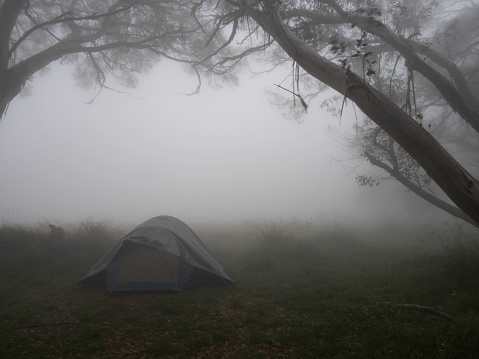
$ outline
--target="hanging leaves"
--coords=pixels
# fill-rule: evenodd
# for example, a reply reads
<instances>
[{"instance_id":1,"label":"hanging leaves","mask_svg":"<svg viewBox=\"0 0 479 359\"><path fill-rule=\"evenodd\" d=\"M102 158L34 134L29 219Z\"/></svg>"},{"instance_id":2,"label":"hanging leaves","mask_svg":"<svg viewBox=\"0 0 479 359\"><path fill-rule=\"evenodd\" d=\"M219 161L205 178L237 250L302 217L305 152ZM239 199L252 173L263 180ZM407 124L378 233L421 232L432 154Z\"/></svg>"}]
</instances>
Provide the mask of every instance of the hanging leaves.
<instances>
[{"instance_id":1,"label":"hanging leaves","mask_svg":"<svg viewBox=\"0 0 479 359\"><path fill-rule=\"evenodd\" d=\"M356 181L359 186L367 186L371 187L380 185L379 181L370 176L362 175L360 175L356 177Z\"/></svg>"}]
</instances>

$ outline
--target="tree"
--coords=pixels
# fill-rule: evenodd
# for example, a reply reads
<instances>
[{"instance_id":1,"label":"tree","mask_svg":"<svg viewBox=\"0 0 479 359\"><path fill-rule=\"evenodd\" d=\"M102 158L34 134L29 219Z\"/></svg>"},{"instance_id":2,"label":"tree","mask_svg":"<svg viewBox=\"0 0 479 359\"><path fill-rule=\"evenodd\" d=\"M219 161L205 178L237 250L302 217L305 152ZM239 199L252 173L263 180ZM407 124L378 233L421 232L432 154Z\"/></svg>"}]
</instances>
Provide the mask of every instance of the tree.
<instances>
[{"instance_id":1,"label":"tree","mask_svg":"<svg viewBox=\"0 0 479 359\"><path fill-rule=\"evenodd\" d=\"M399 71L398 66L402 60L386 47L381 52L375 51L374 55L375 61L363 60L371 68L371 62L380 63L375 68L373 77L369 79L377 87L381 87L389 92L389 96L431 133L449 152L473 169L479 167L479 137L477 133L469 130L469 126L455 113L449 107L440 94L427 80L408 71ZM446 201L428 176L415 160L386 133L371 121L366 119L362 122L357 122L354 133L341 136L342 140L352 151L357 153L356 158L367 160L371 166L380 170L361 174L356 177L358 184L365 186L373 186L392 179L397 180L409 190L430 203L454 216L469 222L474 222L458 208ZM427 46L434 48L444 56L454 59L475 96L479 94L478 82L477 41L479 30L476 20L479 13L479 7L467 7L461 10L456 7L447 13L449 20L441 23L440 28L429 41ZM403 24L402 33L414 33L422 25L426 25L437 18L438 14L424 13L416 3L413 9L402 7L401 12L405 13L403 17L408 19L409 28ZM442 14L448 9L440 9ZM363 49L358 46L356 51ZM364 51L359 55L364 56Z\"/></svg>"},{"instance_id":2,"label":"tree","mask_svg":"<svg viewBox=\"0 0 479 359\"><path fill-rule=\"evenodd\" d=\"M453 111L457 112L473 131L479 131L479 105L461 72L453 61L419 41L419 34L413 33L406 37L399 35L376 17L380 12L382 1L340 1L328 0L311 2L307 1L294 1L286 2L267 0L264 1L230 1L221 9L223 13L212 15L222 19L228 15L232 22L238 22L248 18L254 20L269 38L274 39L293 61L307 73L327 85L355 103L360 110L398 143L426 172L449 197L452 201L468 215L474 223L479 224L479 182L423 127L379 88L369 84L365 77L357 74L347 65L347 61L341 62L342 66L334 62L334 57L327 57L325 38L319 36L327 25L335 25L338 32L345 36L351 33L351 27L357 32L354 39L359 41L368 35L378 44L385 44L404 59L408 71L420 74L435 87ZM247 31L256 30L254 26L247 22ZM400 2L391 2L394 6Z\"/></svg>"},{"instance_id":3,"label":"tree","mask_svg":"<svg viewBox=\"0 0 479 359\"><path fill-rule=\"evenodd\" d=\"M120 80L123 85L135 85L135 74L147 70L162 58L168 58L189 65L193 71L208 63L208 54L213 53L222 47L224 39L218 34L207 43L204 33L209 27L208 21L204 22L200 26L190 14L194 3L182 0L171 1L167 0L56 0L52 1L36 0L0 0L0 118L4 114L11 100L20 93L28 81L34 74L53 62L61 59L76 65L76 74L80 84L86 86L96 83L101 89L106 87L107 72Z\"/></svg>"},{"instance_id":4,"label":"tree","mask_svg":"<svg viewBox=\"0 0 479 359\"><path fill-rule=\"evenodd\" d=\"M305 74L323 83L339 93L344 100L349 99L412 157L449 197L475 223L479 226L479 183L414 117L412 104L406 112L378 84L367 80L376 74L370 57L375 47L387 46L391 52L404 59L404 66L409 73L421 75L436 88L452 111L456 111L474 132L479 132L479 104L462 72L454 61L429 47L417 33L405 33L392 14L388 23L380 19L381 9L393 6L401 7L412 0L395 1L369 0L294 0L290 1L270 0L226 0L214 2L199 0L195 2L142 0L134 1L85 2L72 0L66 5L62 2L49 2L42 6L42 2L3 0L0 12L0 105L4 106L17 94L28 77L50 62L72 54L85 54L100 78L98 83L104 83L100 62L111 71L128 69L127 62L132 56L142 58L148 53L160 54L188 64L198 73L229 75L241 60L255 53L270 51L276 55L278 45L294 64L292 91L302 105L308 106L298 92L300 81ZM35 34L43 38L41 44L54 44L28 58L13 56L20 53L20 45L26 45L26 39ZM342 51L343 39L358 44L359 49L348 58L339 58L329 50L334 45ZM364 60L358 75L349 63L351 58ZM33 5L37 6L36 18L29 10ZM49 20L39 16L49 14ZM96 8L91 8L87 4L96 4ZM49 26L59 24L53 30Z\"/></svg>"},{"instance_id":5,"label":"tree","mask_svg":"<svg viewBox=\"0 0 479 359\"><path fill-rule=\"evenodd\" d=\"M350 59L340 59L339 64L335 63L336 57L330 54L329 47L335 44L330 34L334 32L353 43L357 41L361 48L350 56L364 59L374 51L366 51L361 42L367 38L368 42L378 47L386 46L399 58L403 58L404 70L412 74L419 74L432 84L450 108L476 133L479 129L479 105L464 76L454 61L429 47L417 31L407 33L398 21L394 24L394 11L391 20L391 25L380 21L381 9L387 6L400 8L410 0L388 2L384 1L336 1L332 0L314 1L227 1L211 15L220 25L228 21L234 29L241 23L252 40L254 32L264 44L272 38L291 59L295 65L311 76L335 90L345 99L353 101L360 110L375 123L417 162L458 207L462 209L475 225L479 224L479 182L417 121L411 103L408 112L400 107L381 87L369 82L367 77L375 75L372 67L367 67L358 75L348 63ZM294 74L296 87L292 92L301 99L297 90L301 76L298 69ZM243 51L232 57L238 60ZM337 43L340 49L345 41ZM224 58L218 63L225 64ZM263 37L260 30L265 31Z\"/></svg>"},{"instance_id":6,"label":"tree","mask_svg":"<svg viewBox=\"0 0 479 359\"><path fill-rule=\"evenodd\" d=\"M439 196L432 180L413 158L386 133L380 128L370 123L372 121L367 121L361 126L357 126L355 136L348 139L352 147L359 152L357 157L366 159L371 166L382 170L382 172L364 173L356 177L357 183L362 186L372 186L379 185L383 182L393 179L405 186L406 188L431 204L441 209L454 216L472 224L477 225L465 213Z\"/></svg>"}]
</instances>

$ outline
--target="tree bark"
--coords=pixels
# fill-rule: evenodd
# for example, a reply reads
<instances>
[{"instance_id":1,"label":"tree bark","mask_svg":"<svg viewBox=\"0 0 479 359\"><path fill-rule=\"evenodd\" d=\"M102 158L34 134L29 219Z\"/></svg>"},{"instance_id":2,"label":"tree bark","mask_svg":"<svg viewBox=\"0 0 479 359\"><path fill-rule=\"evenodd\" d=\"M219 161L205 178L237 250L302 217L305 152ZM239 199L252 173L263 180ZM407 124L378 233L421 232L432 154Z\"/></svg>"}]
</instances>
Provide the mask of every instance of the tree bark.
<instances>
[{"instance_id":1,"label":"tree bark","mask_svg":"<svg viewBox=\"0 0 479 359\"><path fill-rule=\"evenodd\" d=\"M249 7L245 7L245 14L255 20L283 49L287 54L309 74L353 101L369 118L382 128L418 162L428 174L442 189L456 205L464 211L475 223L479 224L479 182L470 174L423 128L382 93L365 83L360 77L349 71L345 71L339 66L322 57L296 36L291 31L282 21L279 14L272 6L268 7L266 2L266 9L261 12Z\"/></svg>"},{"instance_id":2,"label":"tree bark","mask_svg":"<svg viewBox=\"0 0 479 359\"><path fill-rule=\"evenodd\" d=\"M18 94L19 90L12 97L12 94L16 91L10 87L12 85L9 78L8 67L10 59L10 37L18 17L21 11L27 2L26 0L6 0L0 8L0 119L12 98Z\"/></svg>"}]
</instances>

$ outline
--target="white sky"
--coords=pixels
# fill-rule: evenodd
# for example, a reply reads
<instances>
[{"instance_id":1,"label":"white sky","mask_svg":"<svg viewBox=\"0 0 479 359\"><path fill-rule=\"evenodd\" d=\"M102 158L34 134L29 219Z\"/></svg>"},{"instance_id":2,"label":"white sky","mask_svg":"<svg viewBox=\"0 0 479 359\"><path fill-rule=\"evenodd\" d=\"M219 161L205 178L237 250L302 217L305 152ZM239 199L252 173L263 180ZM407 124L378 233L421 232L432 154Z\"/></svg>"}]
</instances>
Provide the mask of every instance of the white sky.
<instances>
[{"instance_id":1,"label":"white sky","mask_svg":"<svg viewBox=\"0 0 479 359\"><path fill-rule=\"evenodd\" d=\"M31 96L14 99L0 125L0 217L4 222L25 223L48 221L55 223L78 222L87 219L109 219L119 223L138 224L154 216L168 214L188 222L207 221L240 221L245 219L287 217L339 222L352 221L413 220L428 221L437 213L405 191L398 185L385 185L378 189L359 188L345 163L331 160L344 157L342 149L328 132L328 125L338 126L338 121L313 104L301 124L281 116L281 111L270 104L265 89L275 90L274 84L284 79L273 74L255 79L246 76L238 87L225 87L216 91L204 85L199 95L183 96L195 89L196 83L176 66L165 62L140 81L139 87L128 94L119 94L105 91L90 105L85 104L94 96L94 92L86 92L75 87L71 68L54 64L49 73L33 79ZM342 118L341 129L349 129L353 119Z\"/></svg>"}]
</instances>

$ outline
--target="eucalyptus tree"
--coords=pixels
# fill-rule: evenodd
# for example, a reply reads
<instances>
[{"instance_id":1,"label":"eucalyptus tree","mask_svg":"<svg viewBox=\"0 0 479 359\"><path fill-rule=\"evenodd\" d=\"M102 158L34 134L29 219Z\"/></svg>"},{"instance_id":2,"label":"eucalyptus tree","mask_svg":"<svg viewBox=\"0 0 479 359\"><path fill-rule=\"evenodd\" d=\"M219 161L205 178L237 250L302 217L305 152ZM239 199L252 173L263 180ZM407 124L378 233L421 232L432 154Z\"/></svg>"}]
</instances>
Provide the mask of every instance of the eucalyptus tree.
<instances>
[{"instance_id":1,"label":"eucalyptus tree","mask_svg":"<svg viewBox=\"0 0 479 359\"><path fill-rule=\"evenodd\" d=\"M368 80L376 86L388 92L390 97L436 138L449 152L474 171L479 167L479 134L470 130L470 126L457 115L430 82L408 70L400 55L384 46L381 51L369 52L375 60L362 60L371 68L371 62L375 63L373 74ZM368 119L356 123L354 132L346 135L341 133L342 140L350 149L349 153L355 153L357 159L366 159L371 166L380 170L367 169L356 177L357 184L364 186L374 186L386 181L394 179L425 200L452 215L467 221L472 222L461 210L447 201L431 179L413 158L390 136ZM469 2L462 9L456 5L453 9L430 6L422 7L416 2L412 8L404 6L399 11L409 20L401 26L404 38L405 31L418 37L418 29L431 27L431 23L435 23L437 29L430 37L425 45L438 51L441 55L451 59L457 64L474 96L479 96L479 64L477 60L478 50L479 26L476 21L479 16L479 6L470 6ZM447 14L447 20L437 21L443 14ZM356 61L356 69L361 67L361 61Z\"/></svg>"},{"instance_id":2,"label":"eucalyptus tree","mask_svg":"<svg viewBox=\"0 0 479 359\"><path fill-rule=\"evenodd\" d=\"M337 91L344 100L350 100L420 165L427 174L475 224L479 226L479 182L433 136L418 120L422 114L408 91L409 100L395 96L381 83L379 74L382 64L376 54L388 51L403 69L395 71L390 65L391 77L401 71L409 76L421 75L438 93L450 110L456 113L475 133L479 132L479 103L455 60L428 45L428 40L400 17L402 6L423 4L434 5L434 1L387 0L198 0L194 1L172 0L70 0L66 1L2 0L0 6L0 113L4 112L7 105L21 90L27 79L44 66L61 58L76 62L82 73L90 73L103 86L106 71L128 80L135 72L148 67L161 56L174 59L189 65L198 74L230 76L242 60L256 53L275 64L288 58L293 64L293 86L290 90L303 106L308 106L299 91L305 75ZM82 67L85 62L89 64L89 72ZM472 63L478 58L473 52ZM353 66L358 59L361 66Z\"/></svg>"},{"instance_id":3,"label":"eucalyptus tree","mask_svg":"<svg viewBox=\"0 0 479 359\"><path fill-rule=\"evenodd\" d=\"M75 74L81 85L87 85L96 82L101 88L107 87L106 80L109 74L119 79L125 85L134 85L136 80L135 75L150 68L162 58L168 58L190 65L194 72L200 65L198 59L207 62L208 54L220 48L223 40L219 34L205 46L204 31L208 30L208 23L204 22L200 25L189 15L194 4L190 1L180 0L0 0L0 117L4 115L9 103L19 94L33 75L48 65L60 59L76 65Z\"/></svg>"},{"instance_id":4,"label":"eucalyptus tree","mask_svg":"<svg viewBox=\"0 0 479 359\"><path fill-rule=\"evenodd\" d=\"M403 105L404 99L395 99L380 82L370 81L375 75L380 64L373 56L376 50L384 47L403 63L403 70L411 76L420 75L433 86L451 109L475 132L479 132L479 103L454 60L433 49L418 31L404 31L403 20L396 16L402 5L412 1L351 1L347 0L287 1L264 0L260 1L226 1L212 15L217 21L217 32L222 29L231 31L231 38L241 23L251 39L267 44L272 38L299 68L294 72L296 88L291 91L300 98L297 89L302 75L299 69L335 90L345 99L350 100L370 119L377 125L412 157L459 208L477 225L479 221L479 183L433 136L418 120L422 115L410 99L406 109ZM362 60L361 72L350 64L355 60ZM381 18L384 9L390 14L387 21ZM231 57L236 60L245 50Z\"/></svg>"}]
</instances>

